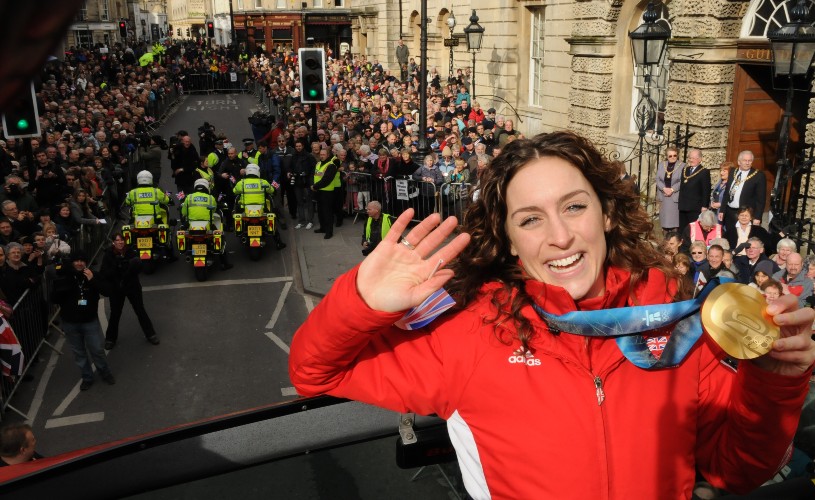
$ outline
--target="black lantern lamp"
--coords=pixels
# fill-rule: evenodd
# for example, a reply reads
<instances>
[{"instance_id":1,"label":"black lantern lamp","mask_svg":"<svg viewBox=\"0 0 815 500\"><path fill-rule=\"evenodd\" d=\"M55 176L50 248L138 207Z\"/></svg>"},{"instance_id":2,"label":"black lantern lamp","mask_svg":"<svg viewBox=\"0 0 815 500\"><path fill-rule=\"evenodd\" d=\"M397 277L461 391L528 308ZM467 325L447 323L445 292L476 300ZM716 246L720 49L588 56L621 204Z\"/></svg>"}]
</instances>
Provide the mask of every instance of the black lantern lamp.
<instances>
[{"instance_id":1,"label":"black lantern lamp","mask_svg":"<svg viewBox=\"0 0 815 500\"><path fill-rule=\"evenodd\" d=\"M641 96L634 110L634 120L637 126L640 138L644 138L647 130L652 128L657 121L657 109L650 95L651 67L660 64L669 38L671 34L670 30L661 23L657 23L659 16L652 1L649 2L643 15L643 23L629 34L631 41L633 58L636 65L642 69L644 87L641 91ZM656 128L657 135L662 135L661 121Z\"/></svg>"},{"instance_id":2,"label":"black lantern lamp","mask_svg":"<svg viewBox=\"0 0 815 500\"><path fill-rule=\"evenodd\" d=\"M639 66L649 66L659 64L671 33L669 29L662 24L656 22L659 17L653 2L649 2L643 16L643 23L633 31L629 32L635 64Z\"/></svg>"},{"instance_id":3,"label":"black lantern lamp","mask_svg":"<svg viewBox=\"0 0 815 500\"><path fill-rule=\"evenodd\" d=\"M808 7L805 0L798 0L797 4L790 10L790 22L767 34L772 46L774 76L779 77L801 77L806 78L812 65L815 54L815 28L811 24Z\"/></svg>"},{"instance_id":4,"label":"black lantern lamp","mask_svg":"<svg viewBox=\"0 0 815 500\"><path fill-rule=\"evenodd\" d=\"M470 23L464 30L466 37L468 49L472 54L473 59L471 79L472 77L471 99L474 99L476 94L475 89L475 65L476 53L480 52L485 29L478 23L479 19L474 8L469 19Z\"/></svg>"},{"instance_id":5,"label":"black lantern lamp","mask_svg":"<svg viewBox=\"0 0 815 500\"><path fill-rule=\"evenodd\" d=\"M804 90L809 89L809 76L815 54L815 29L811 24L810 14L806 0L798 0L790 11L790 21L767 35L772 45L774 77L787 79L786 102L781 124L778 143L775 181L771 194L771 208L774 216L782 221L786 220L788 215L783 202L787 197L784 192L790 179L792 169L788 156L793 99L796 80L805 84Z\"/></svg>"}]
</instances>

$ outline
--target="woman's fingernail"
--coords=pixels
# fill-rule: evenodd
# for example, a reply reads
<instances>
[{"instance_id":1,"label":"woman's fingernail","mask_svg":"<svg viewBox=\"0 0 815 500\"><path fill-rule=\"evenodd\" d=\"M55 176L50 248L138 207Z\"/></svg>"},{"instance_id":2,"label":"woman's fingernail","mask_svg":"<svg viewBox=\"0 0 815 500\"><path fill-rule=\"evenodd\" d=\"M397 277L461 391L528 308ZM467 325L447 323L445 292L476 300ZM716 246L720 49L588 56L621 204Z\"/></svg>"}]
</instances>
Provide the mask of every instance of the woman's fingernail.
<instances>
[{"instance_id":1,"label":"woman's fingernail","mask_svg":"<svg viewBox=\"0 0 815 500\"><path fill-rule=\"evenodd\" d=\"M783 350L786 346L786 342L783 340L779 339L774 342L774 348L777 350Z\"/></svg>"}]
</instances>

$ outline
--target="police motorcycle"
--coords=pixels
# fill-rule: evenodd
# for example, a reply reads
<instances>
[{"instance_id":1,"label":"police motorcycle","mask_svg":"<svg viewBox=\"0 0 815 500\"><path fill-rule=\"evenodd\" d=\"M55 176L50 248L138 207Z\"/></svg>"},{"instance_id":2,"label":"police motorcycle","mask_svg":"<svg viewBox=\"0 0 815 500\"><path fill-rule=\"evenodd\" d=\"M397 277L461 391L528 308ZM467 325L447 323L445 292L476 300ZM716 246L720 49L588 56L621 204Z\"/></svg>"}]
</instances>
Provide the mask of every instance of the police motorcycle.
<instances>
[{"instance_id":1,"label":"police motorcycle","mask_svg":"<svg viewBox=\"0 0 815 500\"><path fill-rule=\"evenodd\" d=\"M122 234L127 245L135 249L141 261L145 274L153 274L159 261L175 261L170 234L170 226L175 225L175 221L168 218L168 206L174 205L174 199L153 186L153 177L149 171L143 170L136 175L137 187L129 192L125 199L125 204L131 208L130 224L122 225Z\"/></svg>"},{"instance_id":2,"label":"police motorcycle","mask_svg":"<svg viewBox=\"0 0 815 500\"><path fill-rule=\"evenodd\" d=\"M242 202L236 202L233 218L235 234L247 249L250 259L256 261L260 259L267 241L267 237L272 237L278 250L285 248L276 226L276 216L268 205L263 183L268 186L268 182L259 178L260 172L259 167L253 163L246 166L246 177L238 182L235 188L235 193ZM255 195L258 199L246 203L247 195Z\"/></svg>"},{"instance_id":3,"label":"police motorcycle","mask_svg":"<svg viewBox=\"0 0 815 500\"><path fill-rule=\"evenodd\" d=\"M214 263L217 258L223 271L232 267L227 261L222 220L216 200L209 192L211 184L205 179L197 179L194 184L194 192L186 197L181 207L182 220L185 228L176 231L176 239L179 252L184 255L185 260L192 263L196 279L200 281L206 281L208 270Z\"/></svg>"}]
</instances>

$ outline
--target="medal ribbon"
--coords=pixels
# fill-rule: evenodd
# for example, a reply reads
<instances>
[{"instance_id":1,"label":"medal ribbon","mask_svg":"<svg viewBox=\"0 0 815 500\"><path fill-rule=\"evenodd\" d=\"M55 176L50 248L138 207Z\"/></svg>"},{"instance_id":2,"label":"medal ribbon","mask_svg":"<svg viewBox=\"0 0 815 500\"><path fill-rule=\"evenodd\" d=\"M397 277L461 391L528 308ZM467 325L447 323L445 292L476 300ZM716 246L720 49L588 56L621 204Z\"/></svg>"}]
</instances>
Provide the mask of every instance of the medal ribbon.
<instances>
[{"instance_id":1,"label":"medal ribbon","mask_svg":"<svg viewBox=\"0 0 815 500\"><path fill-rule=\"evenodd\" d=\"M734 281L729 278L717 278L711 280L696 298L676 303L641 306L631 306L620 308L591 311L576 311L560 315L555 315L548 313L538 306L533 304L535 310L550 329L588 337L614 337L623 355L636 366L645 369L671 368L677 366L685 357L702 334L702 326L699 312L706 297L718 284ZM656 357L649 348L649 337L662 336L655 331L674 325L660 357Z\"/></svg>"}]
</instances>

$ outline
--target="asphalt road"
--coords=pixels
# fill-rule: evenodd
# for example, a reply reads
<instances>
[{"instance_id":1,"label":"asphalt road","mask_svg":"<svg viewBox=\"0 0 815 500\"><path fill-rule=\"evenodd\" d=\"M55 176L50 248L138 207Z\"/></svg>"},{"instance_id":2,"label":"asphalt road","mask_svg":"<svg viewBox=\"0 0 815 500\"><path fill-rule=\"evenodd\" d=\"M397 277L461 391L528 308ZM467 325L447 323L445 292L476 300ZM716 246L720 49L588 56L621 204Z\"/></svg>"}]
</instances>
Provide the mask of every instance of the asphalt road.
<instances>
[{"instance_id":1,"label":"asphalt road","mask_svg":"<svg viewBox=\"0 0 815 500\"><path fill-rule=\"evenodd\" d=\"M32 371L36 379L22 384L10 404L26 414L38 440L37 450L48 456L223 414L297 398L287 375L288 347L297 328L320 298L305 291L325 292L335 276L360 260L357 248L360 226L349 223L331 241L301 229L297 246L292 223L282 236L288 247L279 251L268 245L261 260L252 262L233 233L226 234L226 243L233 269L222 271L214 265L206 282L196 282L191 264L183 260L159 266L154 274L141 276L146 307L162 343L157 347L147 342L129 305L125 305L117 346L108 353L108 360L117 382L113 387L99 380L87 391L79 391L80 375L64 337L52 333L50 339L63 354L44 347ZM337 490L335 498L448 498L449 492L436 469L426 471L416 482L409 481L414 471L399 471L394 463L392 439L262 467L146 495L139 498L224 498L223 491L241 491L241 498L268 498L268 484L279 483L291 498L323 498L329 484L343 484L351 489ZM205 120L212 124L242 150L241 138L252 136L247 117L258 108L255 97L248 95L187 96L158 132L166 138L183 129L194 135ZM160 187L175 192L165 156ZM110 308L105 299L100 317L105 329ZM7 412L3 419L20 419L13 412ZM270 476L279 478L271 483L264 480ZM309 260L316 265L309 273ZM304 481L293 480L304 473Z\"/></svg>"},{"instance_id":2,"label":"asphalt road","mask_svg":"<svg viewBox=\"0 0 815 500\"><path fill-rule=\"evenodd\" d=\"M43 370L34 381L24 384L11 403L29 417L43 453L50 455L224 413L294 398L287 376L287 346L295 329L308 312L311 302L293 286L296 262L293 244L280 252L268 245L261 261L251 262L233 233L225 236L234 268L222 272L214 266L207 282L196 282L191 264L181 259L174 263L161 265L153 275L141 275L145 304L162 343L156 347L146 341L129 304L125 306L118 344L107 356L118 383L112 387L99 380L87 391L78 392L79 374L68 345L58 336L53 337L64 354L52 354L47 348L40 353ZM166 138L182 128L194 134L204 121L209 121L235 141L252 134L246 118L254 109L257 101L250 95L186 97L159 132ZM162 188L174 191L168 161L165 157ZM109 315L109 306L105 300L104 326Z\"/></svg>"}]
</instances>

